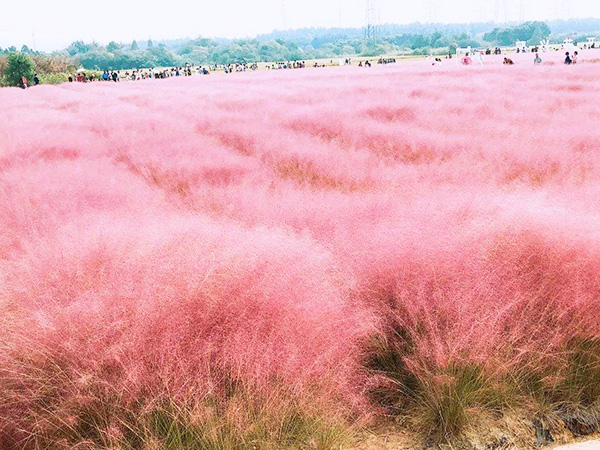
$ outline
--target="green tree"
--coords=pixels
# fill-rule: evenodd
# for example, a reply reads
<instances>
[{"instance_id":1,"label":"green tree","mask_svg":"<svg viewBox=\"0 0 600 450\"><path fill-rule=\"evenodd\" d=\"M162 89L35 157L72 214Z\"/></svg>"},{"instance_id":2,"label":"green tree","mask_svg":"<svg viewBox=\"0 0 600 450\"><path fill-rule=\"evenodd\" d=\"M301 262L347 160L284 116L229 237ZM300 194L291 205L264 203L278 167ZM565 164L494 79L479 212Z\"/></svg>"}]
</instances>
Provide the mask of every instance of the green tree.
<instances>
[{"instance_id":1,"label":"green tree","mask_svg":"<svg viewBox=\"0 0 600 450\"><path fill-rule=\"evenodd\" d=\"M545 39L550 35L551 31L548 25L543 22L526 22L516 26L505 28L497 28L483 35L485 41L507 46L514 45L516 41L527 41L532 44L539 44L540 40Z\"/></svg>"},{"instance_id":2,"label":"green tree","mask_svg":"<svg viewBox=\"0 0 600 450\"><path fill-rule=\"evenodd\" d=\"M528 41L528 44L534 46L540 45L540 42L544 39L548 37L544 32L543 28L537 27L536 27L531 37Z\"/></svg>"},{"instance_id":3,"label":"green tree","mask_svg":"<svg viewBox=\"0 0 600 450\"><path fill-rule=\"evenodd\" d=\"M22 53L11 53L7 58L7 63L5 71L5 79L7 83L12 86L19 86L20 84L21 77L26 77L29 81L34 75L35 66L30 57Z\"/></svg>"},{"instance_id":4,"label":"green tree","mask_svg":"<svg viewBox=\"0 0 600 450\"><path fill-rule=\"evenodd\" d=\"M153 48L154 45L152 40L150 38L147 42L147 48Z\"/></svg>"},{"instance_id":5,"label":"green tree","mask_svg":"<svg viewBox=\"0 0 600 450\"><path fill-rule=\"evenodd\" d=\"M114 41L111 41L107 46L107 51L111 53L114 53L122 49L122 45Z\"/></svg>"},{"instance_id":6,"label":"green tree","mask_svg":"<svg viewBox=\"0 0 600 450\"><path fill-rule=\"evenodd\" d=\"M130 50L135 51L139 49L139 47L136 40L133 40L133 41L130 47Z\"/></svg>"},{"instance_id":7,"label":"green tree","mask_svg":"<svg viewBox=\"0 0 600 450\"><path fill-rule=\"evenodd\" d=\"M78 54L83 54L88 52L92 50L98 46L95 44L87 44L82 41L75 41L66 49L68 53L72 56L74 56Z\"/></svg>"},{"instance_id":8,"label":"green tree","mask_svg":"<svg viewBox=\"0 0 600 450\"><path fill-rule=\"evenodd\" d=\"M147 50L145 53L147 58L149 67L168 67L176 65L179 62L176 57L171 50L167 48L164 44L159 44L159 45Z\"/></svg>"}]
</instances>

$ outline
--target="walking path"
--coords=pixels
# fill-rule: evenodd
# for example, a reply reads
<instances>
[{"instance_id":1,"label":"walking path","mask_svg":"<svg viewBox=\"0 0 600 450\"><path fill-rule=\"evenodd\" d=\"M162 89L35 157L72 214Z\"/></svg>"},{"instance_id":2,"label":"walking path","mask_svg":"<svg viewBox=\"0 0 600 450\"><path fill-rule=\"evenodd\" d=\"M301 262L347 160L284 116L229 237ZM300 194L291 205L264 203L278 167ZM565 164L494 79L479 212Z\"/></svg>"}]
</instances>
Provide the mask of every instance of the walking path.
<instances>
[{"instance_id":1,"label":"walking path","mask_svg":"<svg viewBox=\"0 0 600 450\"><path fill-rule=\"evenodd\" d=\"M590 442L585 442L581 443L573 444L557 447L553 450L600 450L600 441L588 441Z\"/></svg>"}]
</instances>

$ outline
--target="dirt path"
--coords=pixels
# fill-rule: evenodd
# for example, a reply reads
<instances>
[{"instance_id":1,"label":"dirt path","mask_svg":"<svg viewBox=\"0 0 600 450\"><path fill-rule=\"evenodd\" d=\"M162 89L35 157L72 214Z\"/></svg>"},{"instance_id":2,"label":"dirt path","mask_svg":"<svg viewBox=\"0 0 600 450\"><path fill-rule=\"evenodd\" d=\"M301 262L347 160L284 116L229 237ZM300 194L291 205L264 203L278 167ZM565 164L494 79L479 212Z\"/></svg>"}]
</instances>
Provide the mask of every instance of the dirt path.
<instances>
[{"instance_id":1,"label":"dirt path","mask_svg":"<svg viewBox=\"0 0 600 450\"><path fill-rule=\"evenodd\" d=\"M596 441L591 441L573 444L566 445L557 447L553 450L600 450L600 440L594 440Z\"/></svg>"}]
</instances>

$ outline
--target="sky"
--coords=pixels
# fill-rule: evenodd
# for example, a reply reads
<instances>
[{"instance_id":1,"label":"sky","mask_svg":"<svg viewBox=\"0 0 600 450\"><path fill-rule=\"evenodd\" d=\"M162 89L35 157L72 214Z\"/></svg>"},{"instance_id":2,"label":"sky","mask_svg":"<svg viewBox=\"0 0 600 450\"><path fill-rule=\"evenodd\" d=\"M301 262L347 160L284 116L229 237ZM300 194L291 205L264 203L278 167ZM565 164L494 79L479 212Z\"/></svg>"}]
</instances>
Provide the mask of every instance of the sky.
<instances>
[{"instance_id":1,"label":"sky","mask_svg":"<svg viewBox=\"0 0 600 450\"><path fill-rule=\"evenodd\" d=\"M312 27L362 27L365 23L365 9L367 0L173 0L116 0L102 2L63 0L29 0L25 2L2 0L0 27L0 47L15 46L19 48L24 44L41 51L59 50L76 40L105 44L111 41L128 43L135 39L139 41L199 37L250 37L277 29ZM393 0L372 0L382 23L438 22L457 23L498 20L528 20L582 17L600 17L600 0L423 0L419 1Z\"/></svg>"}]
</instances>

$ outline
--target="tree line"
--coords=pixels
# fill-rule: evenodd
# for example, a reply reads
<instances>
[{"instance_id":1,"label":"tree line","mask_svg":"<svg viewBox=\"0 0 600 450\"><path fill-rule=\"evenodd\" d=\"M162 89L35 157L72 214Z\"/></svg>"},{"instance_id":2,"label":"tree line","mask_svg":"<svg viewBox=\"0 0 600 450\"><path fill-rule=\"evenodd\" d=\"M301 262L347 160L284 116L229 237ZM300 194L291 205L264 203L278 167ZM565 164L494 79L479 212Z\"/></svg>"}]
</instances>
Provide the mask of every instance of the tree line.
<instances>
[{"instance_id":1,"label":"tree line","mask_svg":"<svg viewBox=\"0 0 600 450\"><path fill-rule=\"evenodd\" d=\"M267 61L292 61L331 58L346 56L372 56L406 54L418 55L451 53L458 47L509 46L519 40L535 45L551 36L551 23L541 22L526 22L519 24L499 27L492 24L430 24L382 25L378 30L378 39L367 43L363 37L363 30L359 28L329 28L277 31L251 39L211 39L205 38L173 40L154 43L152 40L127 43L111 42L106 45L76 41L62 51L49 54L38 53L25 45L19 49L12 47L5 49L0 48L0 79L7 61L1 56L19 52L32 58L35 69L43 74L63 74L81 67L90 70L122 70L142 68L182 66L186 64L198 65L240 63ZM579 20L555 22L559 30L572 30L562 34L574 35L579 29L593 36L592 30L600 31L600 19L577 19Z\"/></svg>"}]
</instances>

